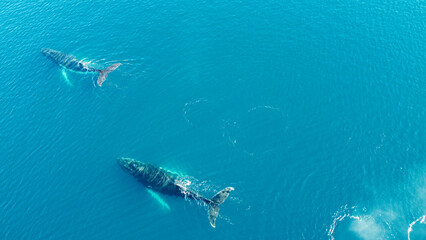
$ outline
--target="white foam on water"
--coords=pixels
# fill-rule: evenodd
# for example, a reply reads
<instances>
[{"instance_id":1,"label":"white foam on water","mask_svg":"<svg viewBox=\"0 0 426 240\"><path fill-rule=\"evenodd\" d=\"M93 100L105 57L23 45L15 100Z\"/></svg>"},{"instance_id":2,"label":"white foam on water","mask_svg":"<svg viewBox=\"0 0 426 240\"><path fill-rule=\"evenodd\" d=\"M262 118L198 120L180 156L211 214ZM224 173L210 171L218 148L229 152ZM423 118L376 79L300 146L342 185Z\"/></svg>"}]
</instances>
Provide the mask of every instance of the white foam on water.
<instances>
[{"instance_id":1,"label":"white foam on water","mask_svg":"<svg viewBox=\"0 0 426 240\"><path fill-rule=\"evenodd\" d=\"M355 206L348 208L346 204L338 211L333 215L333 221L328 230L328 235L330 240L335 240L335 236L334 236L336 228L339 224L345 220L352 220L349 224L348 230L353 233L359 238L365 240L369 240L390 239L395 238L392 233L388 233L388 230L391 230L390 224L386 221L391 221L396 218L395 212L391 211L385 211L379 210L366 214L367 210L363 208L360 213Z\"/></svg>"},{"instance_id":2,"label":"white foam on water","mask_svg":"<svg viewBox=\"0 0 426 240\"><path fill-rule=\"evenodd\" d=\"M356 208L355 206L350 208L347 207L347 205L345 205L340 209L342 210L337 211L333 216L333 221L328 230L328 235L330 240L335 240L334 236L334 232L336 228L337 225L345 219L349 218L350 219L360 220L361 219L360 216L352 215L349 213L355 210Z\"/></svg>"},{"instance_id":3,"label":"white foam on water","mask_svg":"<svg viewBox=\"0 0 426 240\"><path fill-rule=\"evenodd\" d=\"M257 106L252 108L247 111L247 112L251 113L250 112L260 109L264 108L265 109L280 111L282 113L281 109L277 107L266 105L259 105L261 106Z\"/></svg>"},{"instance_id":4,"label":"white foam on water","mask_svg":"<svg viewBox=\"0 0 426 240\"><path fill-rule=\"evenodd\" d=\"M407 231L408 239L409 240L411 240L410 235L413 230L413 226L417 223L424 224L426 224L426 215L424 215L422 216L409 224L409 227Z\"/></svg>"},{"instance_id":5,"label":"white foam on water","mask_svg":"<svg viewBox=\"0 0 426 240\"><path fill-rule=\"evenodd\" d=\"M356 233L361 239L368 240L373 240L382 239L382 236L384 236L384 229L376 222L374 218L367 216L365 217L361 218L352 218L358 220L353 222L352 222L350 226L350 230Z\"/></svg>"}]
</instances>

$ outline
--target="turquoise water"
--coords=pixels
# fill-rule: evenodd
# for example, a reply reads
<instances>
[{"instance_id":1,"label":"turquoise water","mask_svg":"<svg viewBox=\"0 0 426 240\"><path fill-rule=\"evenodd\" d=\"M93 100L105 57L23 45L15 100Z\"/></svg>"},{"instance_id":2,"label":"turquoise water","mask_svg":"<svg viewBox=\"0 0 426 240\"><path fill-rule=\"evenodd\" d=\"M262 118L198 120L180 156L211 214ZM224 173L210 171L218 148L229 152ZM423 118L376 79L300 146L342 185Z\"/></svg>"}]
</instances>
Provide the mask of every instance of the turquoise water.
<instances>
[{"instance_id":1,"label":"turquoise water","mask_svg":"<svg viewBox=\"0 0 426 240\"><path fill-rule=\"evenodd\" d=\"M416 0L355 1L343 0L321 1L93 1L89 2L55 1L0 1L0 159L0 239L7 239L292 239L426 239L426 97L426 4ZM169 169L185 177L192 188L209 198L224 187L232 186L236 189L222 206L215 230L210 227L205 206L192 201L163 195L160 202L117 165L116 157L130 157ZM40 53L40 48L49 48L72 54L95 67L104 68L119 61L123 64L111 74L101 88L96 86L97 74L66 73Z\"/></svg>"}]
</instances>

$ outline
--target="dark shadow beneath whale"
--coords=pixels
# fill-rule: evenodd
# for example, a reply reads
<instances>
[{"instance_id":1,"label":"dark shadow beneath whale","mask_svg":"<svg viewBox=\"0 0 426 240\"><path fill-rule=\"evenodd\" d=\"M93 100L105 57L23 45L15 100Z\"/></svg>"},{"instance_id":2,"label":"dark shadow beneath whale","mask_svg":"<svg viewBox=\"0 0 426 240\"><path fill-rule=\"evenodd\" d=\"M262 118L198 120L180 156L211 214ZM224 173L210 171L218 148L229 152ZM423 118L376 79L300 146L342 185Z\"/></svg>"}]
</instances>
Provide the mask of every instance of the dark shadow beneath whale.
<instances>
[{"instance_id":1,"label":"dark shadow beneath whale","mask_svg":"<svg viewBox=\"0 0 426 240\"><path fill-rule=\"evenodd\" d=\"M97 80L97 84L102 87L102 83L105 81L108 74L113 71L121 65L121 63L112 64L112 65L102 70L101 70L88 66L83 62L72 55L63 53L55 50L43 48L41 51L46 57L50 59L57 64L62 67L68 69L72 71L84 73L91 72L99 72L99 76Z\"/></svg>"},{"instance_id":2,"label":"dark shadow beneath whale","mask_svg":"<svg viewBox=\"0 0 426 240\"><path fill-rule=\"evenodd\" d=\"M204 197L188 189L184 186L182 186L176 175L161 168L129 158L119 158L118 162L121 167L132 175L148 188L164 194L178 196L198 200L204 202L209 206L208 215L211 226L215 228L215 222L219 212L219 205L223 203L228 197L230 192L235 189L231 187L227 187L219 192L210 199Z\"/></svg>"}]
</instances>

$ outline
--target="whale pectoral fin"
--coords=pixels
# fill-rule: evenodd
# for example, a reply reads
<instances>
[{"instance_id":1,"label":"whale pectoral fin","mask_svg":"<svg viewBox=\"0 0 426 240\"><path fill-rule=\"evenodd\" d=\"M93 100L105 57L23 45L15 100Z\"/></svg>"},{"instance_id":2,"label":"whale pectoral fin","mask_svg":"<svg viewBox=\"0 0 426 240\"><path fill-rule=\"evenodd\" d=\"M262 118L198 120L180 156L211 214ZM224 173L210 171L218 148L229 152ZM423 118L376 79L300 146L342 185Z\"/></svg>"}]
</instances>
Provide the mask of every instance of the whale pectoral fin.
<instances>
[{"instance_id":1,"label":"whale pectoral fin","mask_svg":"<svg viewBox=\"0 0 426 240\"><path fill-rule=\"evenodd\" d=\"M168 204L161 198L159 194L150 189L147 188L147 190L152 197L164 208L168 210L170 210L170 208Z\"/></svg>"},{"instance_id":2,"label":"whale pectoral fin","mask_svg":"<svg viewBox=\"0 0 426 240\"><path fill-rule=\"evenodd\" d=\"M67 84L68 85L73 87L74 86L69 79L66 71L64 68L61 68L61 73L64 78L64 79Z\"/></svg>"}]
</instances>

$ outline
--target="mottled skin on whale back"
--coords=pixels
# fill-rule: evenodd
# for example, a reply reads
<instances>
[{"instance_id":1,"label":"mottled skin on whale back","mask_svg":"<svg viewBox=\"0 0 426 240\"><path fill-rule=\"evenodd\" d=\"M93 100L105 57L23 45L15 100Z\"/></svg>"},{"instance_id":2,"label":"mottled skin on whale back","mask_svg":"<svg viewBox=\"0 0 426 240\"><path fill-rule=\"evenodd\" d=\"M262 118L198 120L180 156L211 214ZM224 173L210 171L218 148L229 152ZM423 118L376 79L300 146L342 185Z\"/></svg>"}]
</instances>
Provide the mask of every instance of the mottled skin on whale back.
<instances>
[{"instance_id":1,"label":"mottled skin on whale back","mask_svg":"<svg viewBox=\"0 0 426 240\"><path fill-rule=\"evenodd\" d=\"M67 69L78 72L99 72L100 74L98 78L97 83L100 87L105 80L108 74L113 71L121 65L121 63L117 63L112 65L108 67L103 70L101 70L88 66L83 62L78 59L72 55L50 49L44 48L41 50L42 54L60 66Z\"/></svg>"},{"instance_id":2,"label":"mottled skin on whale back","mask_svg":"<svg viewBox=\"0 0 426 240\"><path fill-rule=\"evenodd\" d=\"M64 53L50 49L42 49L41 51L46 57L62 67L66 68L73 71L80 72L100 72L100 70L88 66L78 59L72 55Z\"/></svg>"},{"instance_id":3,"label":"mottled skin on whale back","mask_svg":"<svg viewBox=\"0 0 426 240\"><path fill-rule=\"evenodd\" d=\"M211 226L215 228L215 222L219 212L219 205L223 203L229 195L230 192L235 189L231 187L228 187L222 190L210 199L204 197L180 185L177 176L168 171L148 163L144 163L130 158L119 158L118 162L121 167L127 171L148 188L164 194L172 195L199 200L209 205L208 215Z\"/></svg>"}]
</instances>

